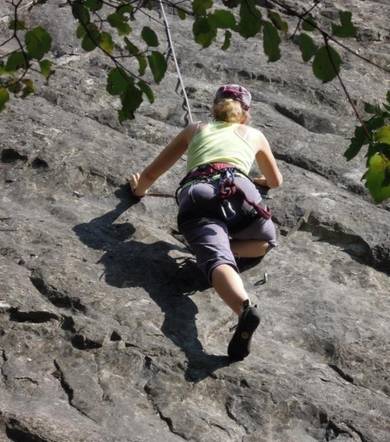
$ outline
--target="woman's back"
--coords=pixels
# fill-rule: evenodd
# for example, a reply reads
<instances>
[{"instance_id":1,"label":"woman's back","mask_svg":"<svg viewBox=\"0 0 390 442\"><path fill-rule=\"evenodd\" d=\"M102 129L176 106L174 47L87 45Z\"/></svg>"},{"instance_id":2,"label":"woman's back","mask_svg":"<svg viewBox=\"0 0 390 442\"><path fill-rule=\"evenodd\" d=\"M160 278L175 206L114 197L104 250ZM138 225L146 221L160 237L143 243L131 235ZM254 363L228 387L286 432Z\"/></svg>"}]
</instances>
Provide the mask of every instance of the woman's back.
<instances>
[{"instance_id":1,"label":"woman's back","mask_svg":"<svg viewBox=\"0 0 390 442\"><path fill-rule=\"evenodd\" d=\"M203 126L193 137L189 145L187 153L187 171L190 171L201 165L217 162L223 162L235 165L240 170L248 174L255 158L256 149L250 141L252 133L257 132L256 129L236 123L230 123L218 121Z\"/></svg>"}]
</instances>

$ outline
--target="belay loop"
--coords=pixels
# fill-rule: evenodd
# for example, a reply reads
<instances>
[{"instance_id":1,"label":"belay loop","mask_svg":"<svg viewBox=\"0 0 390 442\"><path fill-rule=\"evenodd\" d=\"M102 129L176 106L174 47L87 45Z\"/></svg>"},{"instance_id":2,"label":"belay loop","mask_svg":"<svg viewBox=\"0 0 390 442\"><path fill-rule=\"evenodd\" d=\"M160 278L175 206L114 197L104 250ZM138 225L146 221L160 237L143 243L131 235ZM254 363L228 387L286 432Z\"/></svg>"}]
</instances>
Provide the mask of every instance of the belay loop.
<instances>
[{"instance_id":1,"label":"belay loop","mask_svg":"<svg viewBox=\"0 0 390 442\"><path fill-rule=\"evenodd\" d=\"M219 181L218 191L220 199L226 199L232 196L236 193L237 189L237 188L234 182L234 169L232 168L229 168L222 170L221 175Z\"/></svg>"}]
</instances>

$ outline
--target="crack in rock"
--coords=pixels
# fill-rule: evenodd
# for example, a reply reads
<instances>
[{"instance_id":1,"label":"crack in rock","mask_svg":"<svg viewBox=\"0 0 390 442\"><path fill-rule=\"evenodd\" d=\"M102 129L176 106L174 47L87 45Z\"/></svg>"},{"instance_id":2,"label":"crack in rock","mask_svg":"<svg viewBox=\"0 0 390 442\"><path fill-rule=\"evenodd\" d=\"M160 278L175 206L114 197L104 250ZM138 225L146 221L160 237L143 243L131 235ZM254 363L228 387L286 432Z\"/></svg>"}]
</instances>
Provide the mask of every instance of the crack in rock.
<instances>
[{"instance_id":1,"label":"crack in rock","mask_svg":"<svg viewBox=\"0 0 390 442\"><path fill-rule=\"evenodd\" d=\"M3 367L4 363L8 361L6 354L4 350L2 350L1 353L1 358L2 362L0 368L0 372L2 377L4 381L4 383L7 383L8 377L4 372Z\"/></svg>"},{"instance_id":2,"label":"crack in rock","mask_svg":"<svg viewBox=\"0 0 390 442\"><path fill-rule=\"evenodd\" d=\"M242 424L234 413L232 409L234 405L234 400L233 398L229 398L226 403L225 405L225 409L228 417L233 420L236 424L244 430L246 434L249 434L249 431L247 427L243 424Z\"/></svg>"},{"instance_id":3,"label":"crack in rock","mask_svg":"<svg viewBox=\"0 0 390 442\"><path fill-rule=\"evenodd\" d=\"M31 378L27 376L23 376L21 377L16 377L13 379L18 380L25 380L29 381L34 384L37 385L40 383L34 379Z\"/></svg>"},{"instance_id":4,"label":"crack in rock","mask_svg":"<svg viewBox=\"0 0 390 442\"><path fill-rule=\"evenodd\" d=\"M4 163L13 163L17 161L27 161L27 156L25 155L20 154L17 150L11 148L2 150L1 157L1 161Z\"/></svg>"},{"instance_id":5,"label":"crack in rock","mask_svg":"<svg viewBox=\"0 0 390 442\"><path fill-rule=\"evenodd\" d=\"M94 340L89 338L83 334L78 330L76 330L75 325L74 319L70 316L66 316L62 316L61 327L64 330L70 332L71 336L70 341L73 347L79 350L84 350L97 349L102 347L102 343L94 341Z\"/></svg>"},{"instance_id":6,"label":"crack in rock","mask_svg":"<svg viewBox=\"0 0 390 442\"><path fill-rule=\"evenodd\" d=\"M54 360L54 365L56 369L57 370L53 373L53 376L59 380L62 388L66 395L67 396L69 405L73 408L79 413L90 420L96 423L98 423L82 410L77 407L73 404L74 391L70 384L66 381L65 376L60 366L56 360Z\"/></svg>"},{"instance_id":7,"label":"crack in rock","mask_svg":"<svg viewBox=\"0 0 390 442\"><path fill-rule=\"evenodd\" d=\"M348 423L346 423L346 426L351 429L351 430L357 434L361 441L362 442L368 442L368 441L364 435L363 435L361 431L356 429L352 424Z\"/></svg>"},{"instance_id":8,"label":"crack in rock","mask_svg":"<svg viewBox=\"0 0 390 442\"><path fill-rule=\"evenodd\" d=\"M87 309L81 302L79 298L72 297L66 293L58 291L55 287L53 287L47 283L44 279L37 271L33 271L30 279L35 288L51 303L55 306L61 308L67 308L73 311L78 311L86 314Z\"/></svg>"},{"instance_id":9,"label":"crack in rock","mask_svg":"<svg viewBox=\"0 0 390 442\"><path fill-rule=\"evenodd\" d=\"M328 364L329 367L333 370L341 377L346 381L352 384L354 384L354 381L353 377L344 372L341 368L336 365L332 364Z\"/></svg>"},{"instance_id":10,"label":"crack in rock","mask_svg":"<svg viewBox=\"0 0 390 442\"><path fill-rule=\"evenodd\" d=\"M91 339L79 333L76 333L71 339L71 343L73 347L79 350L82 350L97 349L102 347L102 344Z\"/></svg>"},{"instance_id":11,"label":"crack in rock","mask_svg":"<svg viewBox=\"0 0 390 442\"><path fill-rule=\"evenodd\" d=\"M166 423L168 427L170 432L184 439L185 440L189 440L187 436L184 434L175 430L172 419L171 417L164 415L160 408L156 403L153 398L152 391L151 387L147 384L144 386L144 390L147 398L162 421Z\"/></svg>"},{"instance_id":12,"label":"crack in rock","mask_svg":"<svg viewBox=\"0 0 390 442\"><path fill-rule=\"evenodd\" d=\"M360 432L356 431L350 424L342 423L344 422L337 423L332 420L328 420L327 425L325 431L325 439L327 442L332 441L338 439L338 436L343 434L347 435L351 437L353 441L367 442L367 441Z\"/></svg>"},{"instance_id":13,"label":"crack in rock","mask_svg":"<svg viewBox=\"0 0 390 442\"><path fill-rule=\"evenodd\" d=\"M13 418L6 420L5 425L5 431L8 438L10 440L13 442L50 442L50 439L43 438L34 433L19 421Z\"/></svg>"},{"instance_id":14,"label":"crack in rock","mask_svg":"<svg viewBox=\"0 0 390 442\"><path fill-rule=\"evenodd\" d=\"M388 266L390 262L390 257L384 252L382 257L375 249L375 247L371 247L362 237L357 234L350 233L343 231L343 227L336 223L329 225L321 224L312 216L310 216L309 220L301 226L301 230L308 232L326 242L332 245L341 246L343 247L345 252L361 263L384 273L388 274Z\"/></svg>"},{"instance_id":15,"label":"crack in rock","mask_svg":"<svg viewBox=\"0 0 390 442\"><path fill-rule=\"evenodd\" d=\"M16 308L11 308L10 310L9 317L10 321L19 322L43 323L49 322L53 319L57 320L60 318L55 314L50 312L44 311L28 311L24 312L20 311Z\"/></svg>"}]
</instances>

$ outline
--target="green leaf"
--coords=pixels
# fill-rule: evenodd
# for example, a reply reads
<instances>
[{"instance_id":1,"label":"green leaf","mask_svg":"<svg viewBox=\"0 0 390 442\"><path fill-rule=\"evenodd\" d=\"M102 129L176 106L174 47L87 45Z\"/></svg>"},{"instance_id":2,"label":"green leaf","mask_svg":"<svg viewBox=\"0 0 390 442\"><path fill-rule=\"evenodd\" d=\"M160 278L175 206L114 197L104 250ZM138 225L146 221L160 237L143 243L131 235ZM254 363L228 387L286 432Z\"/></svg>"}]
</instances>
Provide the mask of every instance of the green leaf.
<instances>
[{"instance_id":1,"label":"green leaf","mask_svg":"<svg viewBox=\"0 0 390 442\"><path fill-rule=\"evenodd\" d=\"M195 41L199 44L204 48L210 46L210 45L217 35L217 31L213 25L208 18L204 17L199 17L201 18L197 18L193 24L193 32Z\"/></svg>"},{"instance_id":2,"label":"green leaf","mask_svg":"<svg viewBox=\"0 0 390 442\"><path fill-rule=\"evenodd\" d=\"M133 81L123 69L119 68L113 68L110 72L107 78L107 84L106 89L110 95L119 95L123 93L127 88L129 84Z\"/></svg>"},{"instance_id":3,"label":"green leaf","mask_svg":"<svg viewBox=\"0 0 390 442\"><path fill-rule=\"evenodd\" d=\"M121 94L122 112L120 118L122 118L121 122L123 122L123 118L126 119L134 119L134 113L138 108L143 101L142 96L142 91L134 85L132 80L128 85L127 89Z\"/></svg>"},{"instance_id":4,"label":"green leaf","mask_svg":"<svg viewBox=\"0 0 390 442\"><path fill-rule=\"evenodd\" d=\"M138 55L140 52L139 48L135 45L126 37L124 37L124 42L125 40L126 47L130 55Z\"/></svg>"},{"instance_id":5,"label":"green leaf","mask_svg":"<svg viewBox=\"0 0 390 442\"><path fill-rule=\"evenodd\" d=\"M193 0L192 5L192 9L194 13L196 16L203 15L206 13L206 10L211 8L213 4L213 1L211 0Z\"/></svg>"},{"instance_id":6,"label":"green leaf","mask_svg":"<svg viewBox=\"0 0 390 442\"><path fill-rule=\"evenodd\" d=\"M114 48L114 42L113 42L111 34L106 32L102 32L100 35L100 39L99 43L101 48L108 53L111 54Z\"/></svg>"},{"instance_id":7,"label":"green leaf","mask_svg":"<svg viewBox=\"0 0 390 442\"><path fill-rule=\"evenodd\" d=\"M288 30L288 24L286 21L282 20L279 14L278 13L271 10L268 10L268 16L269 18L276 28L284 32L287 32Z\"/></svg>"},{"instance_id":8,"label":"green leaf","mask_svg":"<svg viewBox=\"0 0 390 442\"><path fill-rule=\"evenodd\" d=\"M225 36L223 45L222 45L221 49L225 51L226 50L230 47L231 40L232 34L229 30L226 30L225 32Z\"/></svg>"},{"instance_id":9,"label":"green leaf","mask_svg":"<svg viewBox=\"0 0 390 442\"><path fill-rule=\"evenodd\" d=\"M52 75L54 71L51 69L52 65L52 63L50 60L44 59L46 60L42 60L39 62L40 70L41 74L47 79Z\"/></svg>"},{"instance_id":10,"label":"green leaf","mask_svg":"<svg viewBox=\"0 0 390 442\"><path fill-rule=\"evenodd\" d=\"M183 9L177 9L177 13L179 17L181 20L185 20L187 15Z\"/></svg>"},{"instance_id":11,"label":"green leaf","mask_svg":"<svg viewBox=\"0 0 390 442\"><path fill-rule=\"evenodd\" d=\"M349 161L357 155L360 151L362 146L370 142L366 132L362 126L359 126L355 128L354 136L351 140L350 146L348 148L344 153L344 157Z\"/></svg>"},{"instance_id":12,"label":"green leaf","mask_svg":"<svg viewBox=\"0 0 390 442\"><path fill-rule=\"evenodd\" d=\"M388 177L390 173L390 160L383 155L376 153L370 158L369 162L369 166L367 171L364 176L366 182L366 186L369 190L375 201L378 203L390 197L390 186L388 183Z\"/></svg>"},{"instance_id":13,"label":"green leaf","mask_svg":"<svg viewBox=\"0 0 390 442\"><path fill-rule=\"evenodd\" d=\"M332 24L332 32L334 36L345 38L350 37L355 37L357 31L356 27L352 24L351 17L352 19L352 13L349 11L340 11L339 14L341 25L341 26L336 24Z\"/></svg>"},{"instance_id":14,"label":"green leaf","mask_svg":"<svg viewBox=\"0 0 390 442\"><path fill-rule=\"evenodd\" d=\"M11 83L11 84L7 86L9 92L11 92L16 95L17 94L22 90L22 85L21 81L16 81L18 82Z\"/></svg>"},{"instance_id":15,"label":"green leaf","mask_svg":"<svg viewBox=\"0 0 390 442\"><path fill-rule=\"evenodd\" d=\"M51 47L52 39L49 33L45 29L40 26L38 26L25 34L25 41L28 53L33 58L39 60L49 51Z\"/></svg>"},{"instance_id":16,"label":"green leaf","mask_svg":"<svg viewBox=\"0 0 390 442\"><path fill-rule=\"evenodd\" d=\"M3 109L4 110L6 102L9 100L9 93L7 89L2 87L0 87L0 113Z\"/></svg>"},{"instance_id":17,"label":"green leaf","mask_svg":"<svg viewBox=\"0 0 390 442\"><path fill-rule=\"evenodd\" d=\"M388 92L387 90L386 99L387 101L390 105L390 89Z\"/></svg>"},{"instance_id":18,"label":"green leaf","mask_svg":"<svg viewBox=\"0 0 390 442\"><path fill-rule=\"evenodd\" d=\"M316 77L324 82L324 83L330 81L335 78L340 70L340 66L342 61L338 53L335 49L328 45L328 47L324 46L319 49L316 54L312 66L313 72Z\"/></svg>"},{"instance_id":19,"label":"green leaf","mask_svg":"<svg viewBox=\"0 0 390 442\"><path fill-rule=\"evenodd\" d=\"M111 26L117 29L119 35L128 35L131 31L131 27L125 22L123 16L118 13L114 13L107 16L107 20Z\"/></svg>"},{"instance_id":20,"label":"green leaf","mask_svg":"<svg viewBox=\"0 0 390 442\"><path fill-rule=\"evenodd\" d=\"M141 80L137 83L140 89L146 96L151 104L154 102L154 95L152 90L148 84L144 81Z\"/></svg>"},{"instance_id":21,"label":"green leaf","mask_svg":"<svg viewBox=\"0 0 390 442\"><path fill-rule=\"evenodd\" d=\"M257 9L254 0L248 0L246 1L242 1L239 14L240 16L240 21L238 26L238 30L239 34L245 38L249 38L254 36L261 30L262 22L262 17L261 12Z\"/></svg>"},{"instance_id":22,"label":"green leaf","mask_svg":"<svg viewBox=\"0 0 390 442\"><path fill-rule=\"evenodd\" d=\"M86 32L85 27L86 26L80 23L77 28L76 33L77 38L81 39L82 38L84 37Z\"/></svg>"},{"instance_id":23,"label":"green leaf","mask_svg":"<svg viewBox=\"0 0 390 442\"><path fill-rule=\"evenodd\" d=\"M384 125L384 116L382 115L374 115L374 116L369 119L369 120L365 122L366 127L371 131L379 129Z\"/></svg>"},{"instance_id":24,"label":"green leaf","mask_svg":"<svg viewBox=\"0 0 390 442\"><path fill-rule=\"evenodd\" d=\"M299 36L298 39L298 43L300 48L303 61L306 62L310 60L315 54L317 50L317 47L314 42L312 38L307 34L302 32Z\"/></svg>"},{"instance_id":25,"label":"green leaf","mask_svg":"<svg viewBox=\"0 0 390 442\"><path fill-rule=\"evenodd\" d=\"M382 127L378 130L375 133L374 137L377 142L390 145L390 125L385 125L387 126Z\"/></svg>"},{"instance_id":26,"label":"green leaf","mask_svg":"<svg viewBox=\"0 0 390 442\"><path fill-rule=\"evenodd\" d=\"M141 36L148 46L155 47L157 47L159 44L158 38L155 32L150 28L146 26L142 28Z\"/></svg>"},{"instance_id":27,"label":"green leaf","mask_svg":"<svg viewBox=\"0 0 390 442\"><path fill-rule=\"evenodd\" d=\"M134 7L129 3L123 3L117 7L116 12L117 13L121 15L122 15L123 20L125 20L125 16L128 14L132 14L134 10Z\"/></svg>"},{"instance_id":28,"label":"green leaf","mask_svg":"<svg viewBox=\"0 0 390 442\"><path fill-rule=\"evenodd\" d=\"M85 0L85 3L84 3L87 8L92 11L96 11L101 9L103 5L103 1L101 0Z\"/></svg>"},{"instance_id":29,"label":"green leaf","mask_svg":"<svg viewBox=\"0 0 390 442\"><path fill-rule=\"evenodd\" d=\"M241 4L242 0L222 0L223 5L231 9L235 8L236 7Z\"/></svg>"},{"instance_id":30,"label":"green leaf","mask_svg":"<svg viewBox=\"0 0 390 442\"><path fill-rule=\"evenodd\" d=\"M303 20L302 26L303 30L308 31L313 31L316 29L315 25L316 25L315 21L312 15L310 14L308 14Z\"/></svg>"},{"instance_id":31,"label":"green leaf","mask_svg":"<svg viewBox=\"0 0 390 442\"><path fill-rule=\"evenodd\" d=\"M274 62L278 60L281 56L279 47L281 40L278 32L271 22L265 21L263 24L263 46L264 52L268 57L268 62Z\"/></svg>"},{"instance_id":32,"label":"green leaf","mask_svg":"<svg viewBox=\"0 0 390 442\"><path fill-rule=\"evenodd\" d=\"M142 77L143 76L146 70L147 66L147 61L146 57L142 54L140 54L136 56L137 60L139 64L139 73Z\"/></svg>"},{"instance_id":33,"label":"green leaf","mask_svg":"<svg viewBox=\"0 0 390 442\"><path fill-rule=\"evenodd\" d=\"M90 14L88 10L80 1L76 1L72 6L72 13L75 18L85 25L87 25L90 21Z\"/></svg>"},{"instance_id":34,"label":"green leaf","mask_svg":"<svg viewBox=\"0 0 390 442\"><path fill-rule=\"evenodd\" d=\"M94 24L91 23L87 25L87 28L86 33L82 41L81 46L85 51L89 52L93 50L99 45L100 41L100 33L98 29Z\"/></svg>"},{"instance_id":35,"label":"green leaf","mask_svg":"<svg viewBox=\"0 0 390 442\"><path fill-rule=\"evenodd\" d=\"M0 61L0 77L4 75L9 75L9 73L7 71L3 61L1 59Z\"/></svg>"},{"instance_id":36,"label":"green leaf","mask_svg":"<svg viewBox=\"0 0 390 442\"><path fill-rule=\"evenodd\" d=\"M14 30L26 30L26 28L25 21L21 20L16 20L16 23L15 20L11 20L9 24L9 29Z\"/></svg>"},{"instance_id":37,"label":"green leaf","mask_svg":"<svg viewBox=\"0 0 390 442\"><path fill-rule=\"evenodd\" d=\"M23 88L21 97L24 98L31 94L35 92L35 89L33 81L30 79L23 79L22 82L24 84L24 88Z\"/></svg>"},{"instance_id":38,"label":"green leaf","mask_svg":"<svg viewBox=\"0 0 390 442\"><path fill-rule=\"evenodd\" d=\"M379 113L381 110L379 105L375 105L365 102L364 103L364 109L366 113L375 114Z\"/></svg>"},{"instance_id":39,"label":"green leaf","mask_svg":"<svg viewBox=\"0 0 390 442\"><path fill-rule=\"evenodd\" d=\"M234 16L230 11L224 10L216 10L209 16L209 20L213 23L214 27L224 29L234 29L236 25L236 21Z\"/></svg>"},{"instance_id":40,"label":"green leaf","mask_svg":"<svg viewBox=\"0 0 390 442\"><path fill-rule=\"evenodd\" d=\"M17 51L10 54L8 58L6 63L5 68L8 72L13 72L21 68L25 69L26 67L27 69L27 63L26 59L24 55L21 51Z\"/></svg>"},{"instance_id":41,"label":"green leaf","mask_svg":"<svg viewBox=\"0 0 390 442\"><path fill-rule=\"evenodd\" d=\"M153 51L150 56L146 57L148 58L149 65L153 75L155 81L158 83L161 81L165 74L167 68L167 64L165 58L161 53L157 51Z\"/></svg>"}]
</instances>

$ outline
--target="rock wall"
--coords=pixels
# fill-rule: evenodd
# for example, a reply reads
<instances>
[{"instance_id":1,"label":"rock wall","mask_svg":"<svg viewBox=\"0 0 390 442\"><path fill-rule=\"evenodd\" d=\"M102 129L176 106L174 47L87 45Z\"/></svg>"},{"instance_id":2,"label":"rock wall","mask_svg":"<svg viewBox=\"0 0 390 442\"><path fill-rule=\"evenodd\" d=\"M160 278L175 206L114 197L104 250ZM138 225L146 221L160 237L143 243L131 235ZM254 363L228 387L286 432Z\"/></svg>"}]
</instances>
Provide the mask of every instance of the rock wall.
<instances>
[{"instance_id":1,"label":"rock wall","mask_svg":"<svg viewBox=\"0 0 390 442\"><path fill-rule=\"evenodd\" d=\"M259 40L235 39L226 54L214 47L202 51L191 39L191 23L170 15L171 26L181 67L196 119L207 119L214 90L224 82L241 82L253 92L253 125L265 131L284 174L284 187L272 192L269 199L279 231L279 245L259 263L243 266L244 283L262 312L262 324L255 336L251 355L241 363L229 364L225 350L235 318L204 281L176 228L176 207L173 199L150 196L132 205L125 184L128 173L142 169L183 126L181 101L174 92L177 77L172 64L160 87L155 105L144 104L134 121L121 126L116 119L117 102L105 93L105 76L110 63L98 53L85 54L77 48L73 21L67 8L55 0L25 17L29 22L46 25L54 36L53 56L59 65L49 85L41 85L37 94L24 100L14 100L0 116L1 181L0 224L0 440L35 442L102 441L106 442L195 441L292 442L334 441L385 442L390 441L390 345L389 341L390 205L374 206L360 181L365 164L362 156L346 164L342 155L356 121L337 82L323 85L316 80L291 41L284 42L284 55L278 63L267 64ZM369 57L390 63L389 4L385 1L322 1L318 11L324 23L341 9L352 9L361 41L347 43ZM382 98L389 87L389 76L345 52L342 76L356 103ZM153 186L153 192L172 194L185 170L184 158ZM141 24L151 25L164 38L163 26L145 17ZM0 5L1 16L7 16L9 5ZM266 271L269 282L261 284Z\"/></svg>"}]
</instances>

